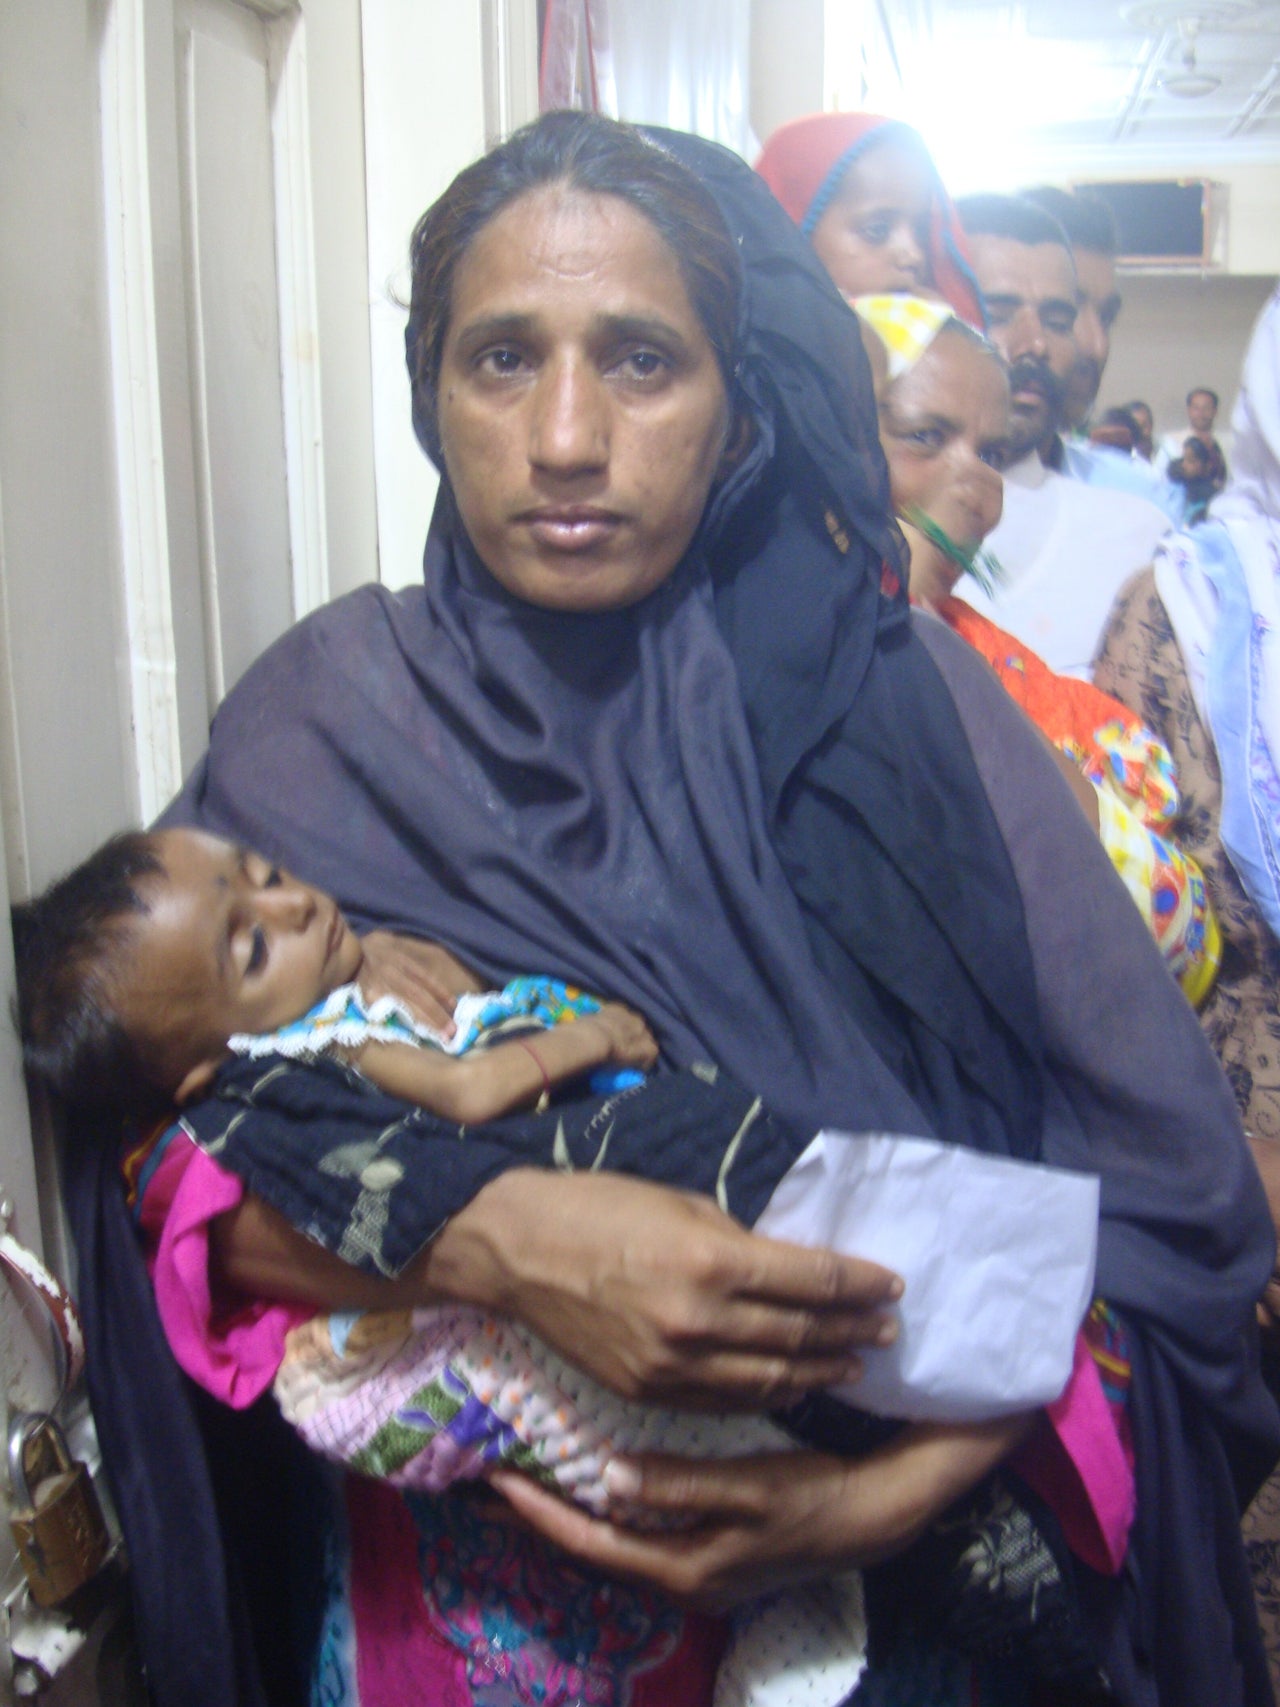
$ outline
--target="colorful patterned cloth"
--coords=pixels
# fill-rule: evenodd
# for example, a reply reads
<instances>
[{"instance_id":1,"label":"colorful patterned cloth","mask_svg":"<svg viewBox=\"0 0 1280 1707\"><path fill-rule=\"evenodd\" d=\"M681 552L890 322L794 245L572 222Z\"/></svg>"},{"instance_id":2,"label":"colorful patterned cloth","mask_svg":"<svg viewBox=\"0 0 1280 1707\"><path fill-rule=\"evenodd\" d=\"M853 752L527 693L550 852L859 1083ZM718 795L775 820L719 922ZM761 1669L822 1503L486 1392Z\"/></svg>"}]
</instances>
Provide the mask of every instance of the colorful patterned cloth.
<instances>
[{"instance_id":1,"label":"colorful patterned cloth","mask_svg":"<svg viewBox=\"0 0 1280 1707\"><path fill-rule=\"evenodd\" d=\"M958 317L948 303L899 293L861 296L853 299L851 305L862 319L873 327L885 349L888 361L888 377L891 382L912 369L941 330Z\"/></svg>"},{"instance_id":2,"label":"colorful patterned cloth","mask_svg":"<svg viewBox=\"0 0 1280 1707\"><path fill-rule=\"evenodd\" d=\"M545 976L521 976L499 990L462 994L454 1008L454 1034L448 1035L415 1019L407 1006L388 994L369 1003L356 983L341 985L305 1014L268 1035L235 1034L228 1040L232 1052L251 1059L278 1054L294 1060L310 1060L375 1042L434 1048L455 1056L519 1030L546 1029L600 1011L599 999L575 987ZM641 1082L642 1075L634 1070L613 1068L591 1076L594 1089L615 1089Z\"/></svg>"},{"instance_id":3,"label":"colorful patterned cloth","mask_svg":"<svg viewBox=\"0 0 1280 1707\"><path fill-rule=\"evenodd\" d=\"M1191 1003L1199 1008L1211 989L1222 959L1221 936L1198 864L1174 842L1170 829L1179 815L1179 796L1173 761L1167 746L1126 707L1093 684L1055 672L1029 648L964 601L951 596L938 606L938 614L986 659L1012 697L1055 746L1074 761L1098 793L1100 839L1172 971Z\"/></svg>"}]
</instances>

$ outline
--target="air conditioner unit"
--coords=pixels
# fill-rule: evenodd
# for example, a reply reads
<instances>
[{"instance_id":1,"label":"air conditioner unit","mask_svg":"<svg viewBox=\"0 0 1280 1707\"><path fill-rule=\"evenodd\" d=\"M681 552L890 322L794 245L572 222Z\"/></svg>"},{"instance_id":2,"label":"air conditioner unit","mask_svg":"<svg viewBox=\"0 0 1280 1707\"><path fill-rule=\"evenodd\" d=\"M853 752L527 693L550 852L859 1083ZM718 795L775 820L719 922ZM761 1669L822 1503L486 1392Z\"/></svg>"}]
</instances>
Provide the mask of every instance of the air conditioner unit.
<instances>
[{"instance_id":1,"label":"air conditioner unit","mask_svg":"<svg viewBox=\"0 0 1280 1707\"><path fill-rule=\"evenodd\" d=\"M1077 182L1071 187L1105 201L1113 212L1119 235L1118 261L1124 266L1147 269L1211 268L1225 265L1226 186L1201 179Z\"/></svg>"}]
</instances>

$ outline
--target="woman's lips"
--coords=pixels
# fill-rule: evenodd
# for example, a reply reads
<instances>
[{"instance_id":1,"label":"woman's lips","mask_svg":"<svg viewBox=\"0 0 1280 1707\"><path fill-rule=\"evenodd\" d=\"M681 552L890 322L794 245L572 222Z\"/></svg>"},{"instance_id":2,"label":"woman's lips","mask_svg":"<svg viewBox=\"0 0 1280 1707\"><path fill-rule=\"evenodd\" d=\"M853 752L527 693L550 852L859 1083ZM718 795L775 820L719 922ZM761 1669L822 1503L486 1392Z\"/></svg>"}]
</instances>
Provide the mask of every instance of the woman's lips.
<instances>
[{"instance_id":1,"label":"woman's lips","mask_svg":"<svg viewBox=\"0 0 1280 1707\"><path fill-rule=\"evenodd\" d=\"M574 553L592 550L611 538L622 524L622 518L616 513L590 507L567 506L543 508L527 512L519 519L527 526L537 544L559 552Z\"/></svg>"}]
</instances>

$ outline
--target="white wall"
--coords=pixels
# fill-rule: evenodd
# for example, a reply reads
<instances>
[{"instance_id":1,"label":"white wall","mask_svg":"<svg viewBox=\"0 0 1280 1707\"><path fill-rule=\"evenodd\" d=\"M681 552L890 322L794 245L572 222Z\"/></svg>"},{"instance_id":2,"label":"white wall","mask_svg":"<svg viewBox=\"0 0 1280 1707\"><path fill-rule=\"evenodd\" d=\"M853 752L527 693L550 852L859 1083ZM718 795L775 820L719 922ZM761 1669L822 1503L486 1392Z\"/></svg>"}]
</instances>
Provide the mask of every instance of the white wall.
<instances>
[{"instance_id":1,"label":"white wall","mask_svg":"<svg viewBox=\"0 0 1280 1707\"><path fill-rule=\"evenodd\" d=\"M408 245L417 219L463 167L484 152L487 141L537 116L535 0L453 0L446 7L415 0L362 0L369 273L368 294L372 338L374 451L376 472L380 580L395 588L420 579L423 545L437 487L436 476L413 436L403 344L409 294Z\"/></svg>"},{"instance_id":2,"label":"white wall","mask_svg":"<svg viewBox=\"0 0 1280 1707\"><path fill-rule=\"evenodd\" d=\"M753 129L762 146L774 129L790 119L821 110L824 104L824 0L751 0L751 46L750 117Z\"/></svg>"},{"instance_id":3,"label":"white wall","mask_svg":"<svg viewBox=\"0 0 1280 1707\"><path fill-rule=\"evenodd\" d=\"M1112 352L1100 396L1100 407L1142 399L1152 407L1158 434L1186 426L1185 395L1193 386L1204 385L1218 392L1222 401L1218 425L1223 431L1228 426L1245 350L1255 319L1274 286L1271 278L1209 276L1181 277L1143 275L1120 278L1124 305L1113 336Z\"/></svg>"}]
</instances>

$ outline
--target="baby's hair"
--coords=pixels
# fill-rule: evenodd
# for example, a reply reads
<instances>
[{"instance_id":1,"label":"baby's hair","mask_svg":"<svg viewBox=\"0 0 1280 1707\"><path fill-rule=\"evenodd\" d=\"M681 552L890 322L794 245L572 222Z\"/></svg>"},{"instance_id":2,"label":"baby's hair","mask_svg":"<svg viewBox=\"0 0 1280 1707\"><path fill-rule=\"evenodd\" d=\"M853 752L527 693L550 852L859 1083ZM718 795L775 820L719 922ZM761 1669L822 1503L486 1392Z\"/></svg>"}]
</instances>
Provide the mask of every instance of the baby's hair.
<instances>
[{"instance_id":1,"label":"baby's hair","mask_svg":"<svg viewBox=\"0 0 1280 1707\"><path fill-rule=\"evenodd\" d=\"M67 1105L82 1112L144 1116L161 1110L169 1100L155 1064L126 1032L116 1013L116 994L129 953L128 919L150 910L139 885L165 871L153 837L143 832L128 832L114 837L38 897L13 908L17 980L16 1017L27 1071Z\"/></svg>"}]
</instances>

